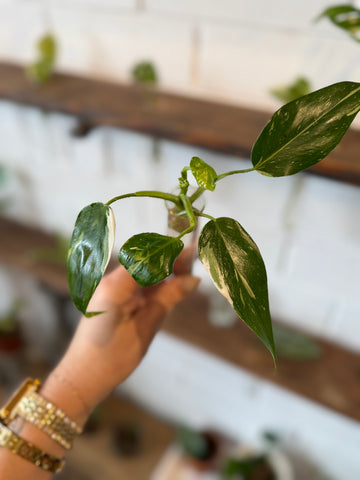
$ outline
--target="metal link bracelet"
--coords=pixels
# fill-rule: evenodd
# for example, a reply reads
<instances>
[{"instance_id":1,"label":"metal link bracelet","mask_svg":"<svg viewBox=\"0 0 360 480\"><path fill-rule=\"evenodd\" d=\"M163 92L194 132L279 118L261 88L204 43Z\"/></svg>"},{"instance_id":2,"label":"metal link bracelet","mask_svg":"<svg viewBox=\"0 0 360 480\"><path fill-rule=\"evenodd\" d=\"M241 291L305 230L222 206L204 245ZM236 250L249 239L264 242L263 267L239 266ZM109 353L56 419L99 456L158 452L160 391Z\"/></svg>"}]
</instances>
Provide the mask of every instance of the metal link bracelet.
<instances>
[{"instance_id":1,"label":"metal link bracelet","mask_svg":"<svg viewBox=\"0 0 360 480\"><path fill-rule=\"evenodd\" d=\"M40 389L40 383L38 380L28 379L24 383L0 412L0 418L3 424L7 425L13 419L20 417L26 421L30 422L50 436L54 440L66 449L71 449L75 435L82 433L82 428L73 421L60 409L36 392Z\"/></svg>"},{"instance_id":2,"label":"metal link bracelet","mask_svg":"<svg viewBox=\"0 0 360 480\"><path fill-rule=\"evenodd\" d=\"M54 473L60 472L63 468L65 464L65 461L48 454L29 442L20 437L0 422L0 446L6 448L15 454L41 468L46 471Z\"/></svg>"}]
</instances>

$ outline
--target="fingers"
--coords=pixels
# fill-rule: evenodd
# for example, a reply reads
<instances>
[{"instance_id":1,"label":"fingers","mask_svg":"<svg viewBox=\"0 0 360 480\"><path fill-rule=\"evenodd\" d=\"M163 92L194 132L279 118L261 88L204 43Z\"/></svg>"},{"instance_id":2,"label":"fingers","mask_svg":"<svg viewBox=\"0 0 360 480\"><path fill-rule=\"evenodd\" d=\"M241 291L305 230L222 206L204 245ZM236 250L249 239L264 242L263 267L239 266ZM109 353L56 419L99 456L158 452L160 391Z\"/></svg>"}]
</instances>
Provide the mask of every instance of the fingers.
<instances>
[{"instance_id":1,"label":"fingers","mask_svg":"<svg viewBox=\"0 0 360 480\"><path fill-rule=\"evenodd\" d=\"M116 268L110 273L104 276L96 290L89 304L89 309L105 310L109 309L111 305L123 305L129 302L133 303L133 302L138 300L137 292L140 292L141 288L130 275L121 264L120 266Z\"/></svg>"}]
</instances>

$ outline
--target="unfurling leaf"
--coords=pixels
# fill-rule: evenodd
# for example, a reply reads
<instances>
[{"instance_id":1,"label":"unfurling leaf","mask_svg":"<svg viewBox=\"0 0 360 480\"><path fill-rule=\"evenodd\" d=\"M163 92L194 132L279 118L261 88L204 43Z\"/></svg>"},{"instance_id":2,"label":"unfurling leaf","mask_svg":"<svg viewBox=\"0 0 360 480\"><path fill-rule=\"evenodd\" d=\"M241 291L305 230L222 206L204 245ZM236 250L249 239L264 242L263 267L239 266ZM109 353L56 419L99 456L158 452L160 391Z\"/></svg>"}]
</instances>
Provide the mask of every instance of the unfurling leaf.
<instances>
[{"instance_id":1,"label":"unfurling leaf","mask_svg":"<svg viewBox=\"0 0 360 480\"><path fill-rule=\"evenodd\" d=\"M275 359L275 348L272 329L269 307L267 281L265 266L258 248L255 243L238 222L230 218L223 217L209 221L202 230L199 240L199 257L220 292L227 299L244 322L255 332L268 348Z\"/></svg>"},{"instance_id":2,"label":"unfurling leaf","mask_svg":"<svg viewBox=\"0 0 360 480\"><path fill-rule=\"evenodd\" d=\"M315 164L327 156L341 140L360 108L360 84L352 82L341 82L316 91L300 98L283 106L274 114L261 133L253 148L251 156L252 162L256 170L262 174L275 177L295 174Z\"/></svg>"},{"instance_id":3,"label":"unfurling leaf","mask_svg":"<svg viewBox=\"0 0 360 480\"><path fill-rule=\"evenodd\" d=\"M348 32L353 39L360 42L359 36L360 30L360 10L355 8L351 5L336 5L338 6L333 6L326 9L318 16L316 20L319 20L326 17L335 25L340 28Z\"/></svg>"},{"instance_id":4,"label":"unfurling leaf","mask_svg":"<svg viewBox=\"0 0 360 480\"><path fill-rule=\"evenodd\" d=\"M87 316L91 316L102 312L94 312L86 313L87 306L103 275L111 256L114 240L115 223L112 210L109 206L102 203L93 203L82 210L78 215L69 248L68 259L68 278L71 298L78 309Z\"/></svg>"},{"instance_id":5,"label":"unfurling leaf","mask_svg":"<svg viewBox=\"0 0 360 480\"><path fill-rule=\"evenodd\" d=\"M191 171L199 187L212 191L214 191L216 185L217 175L214 169L204 161L198 157L192 157L190 164Z\"/></svg>"},{"instance_id":6,"label":"unfurling leaf","mask_svg":"<svg viewBox=\"0 0 360 480\"><path fill-rule=\"evenodd\" d=\"M127 270L140 286L148 286L156 284L164 279L172 273L175 260L183 248L184 244L179 238L166 236L155 233L143 233L131 237L121 248L119 254L119 261Z\"/></svg>"}]
</instances>

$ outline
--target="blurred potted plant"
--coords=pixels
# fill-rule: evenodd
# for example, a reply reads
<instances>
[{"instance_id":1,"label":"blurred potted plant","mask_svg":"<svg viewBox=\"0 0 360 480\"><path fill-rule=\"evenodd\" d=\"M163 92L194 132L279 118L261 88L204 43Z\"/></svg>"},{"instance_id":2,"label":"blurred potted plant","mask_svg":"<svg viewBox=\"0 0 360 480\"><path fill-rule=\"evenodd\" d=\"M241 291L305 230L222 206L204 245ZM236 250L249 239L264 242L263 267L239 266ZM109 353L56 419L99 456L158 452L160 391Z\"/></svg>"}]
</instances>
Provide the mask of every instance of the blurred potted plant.
<instances>
[{"instance_id":1,"label":"blurred potted plant","mask_svg":"<svg viewBox=\"0 0 360 480\"><path fill-rule=\"evenodd\" d=\"M310 82L307 78L303 77L298 77L290 84L277 87L271 89L270 92L272 96L284 103L288 103L310 93L312 89Z\"/></svg>"},{"instance_id":2,"label":"blurred potted plant","mask_svg":"<svg viewBox=\"0 0 360 480\"><path fill-rule=\"evenodd\" d=\"M33 82L39 84L44 84L52 77L55 66L57 54L57 45L55 37L52 33L46 33L38 39L36 47L37 47L37 60L27 67L26 72L29 79Z\"/></svg>"},{"instance_id":3,"label":"blurred potted plant","mask_svg":"<svg viewBox=\"0 0 360 480\"><path fill-rule=\"evenodd\" d=\"M154 103L156 99L156 87L158 84L159 79L157 71L155 66L152 62L147 60L144 60L139 62L134 65L131 71L131 76L134 83L139 86L143 93L145 101L145 105L150 107Z\"/></svg>"},{"instance_id":4,"label":"blurred potted plant","mask_svg":"<svg viewBox=\"0 0 360 480\"><path fill-rule=\"evenodd\" d=\"M294 470L290 460L279 444L280 440L278 436L272 432L267 431L263 433L263 446L259 449L250 448L244 445L239 445L231 450L222 467L222 480L295 480Z\"/></svg>"},{"instance_id":5,"label":"blurred potted plant","mask_svg":"<svg viewBox=\"0 0 360 480\"><path fill-rule=\"evenodd\" d=\"M225 446L225 439L221 435L214 431L210 430L203 430L199 431L186 427L180 427L177 432L176 442L179 446L185 457L187 462L191 465L192 468L198 471L204 471L215 470L219 467Z\"/></svg>"}]
</instances>

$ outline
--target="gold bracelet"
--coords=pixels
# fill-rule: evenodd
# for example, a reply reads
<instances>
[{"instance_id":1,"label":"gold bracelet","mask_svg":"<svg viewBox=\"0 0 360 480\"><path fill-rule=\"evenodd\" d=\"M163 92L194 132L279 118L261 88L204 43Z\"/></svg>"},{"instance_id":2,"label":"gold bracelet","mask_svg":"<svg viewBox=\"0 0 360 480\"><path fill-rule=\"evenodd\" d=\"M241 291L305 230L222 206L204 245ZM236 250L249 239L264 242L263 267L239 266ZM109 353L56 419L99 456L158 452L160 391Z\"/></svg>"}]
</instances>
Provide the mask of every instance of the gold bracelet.
<instances>
[{"instance_id":1,"label":"gold bracelet","mask_svg":"<svg viewBox=\"0 0 360 480\"><path fill-rule=\"evenodd\" d=\"M75 435L82 433L82 429L73 421L67 417L65 413L50 402L37 393L40 387L40 382L37 380L28 379L24 383L0 412L0 418L4 424L8 424L12 420L18 417L30 422L50 436L54 440L66 449L70 449L72 445Z\"/></svg>"},{"instance_id":2,"label":"gold bracelet","mask_svg":"<svg viewBox=\"0 0 360 480\"><path fill-rule=\"evenodd\" d=\"M13 453L41 468L44 470L54 473L60 472L64 468L65 462L63 459L59 459L44 452L40 449L17 435L0 422L0 446L8 449Z\"/></svg>"}]
</instances>

